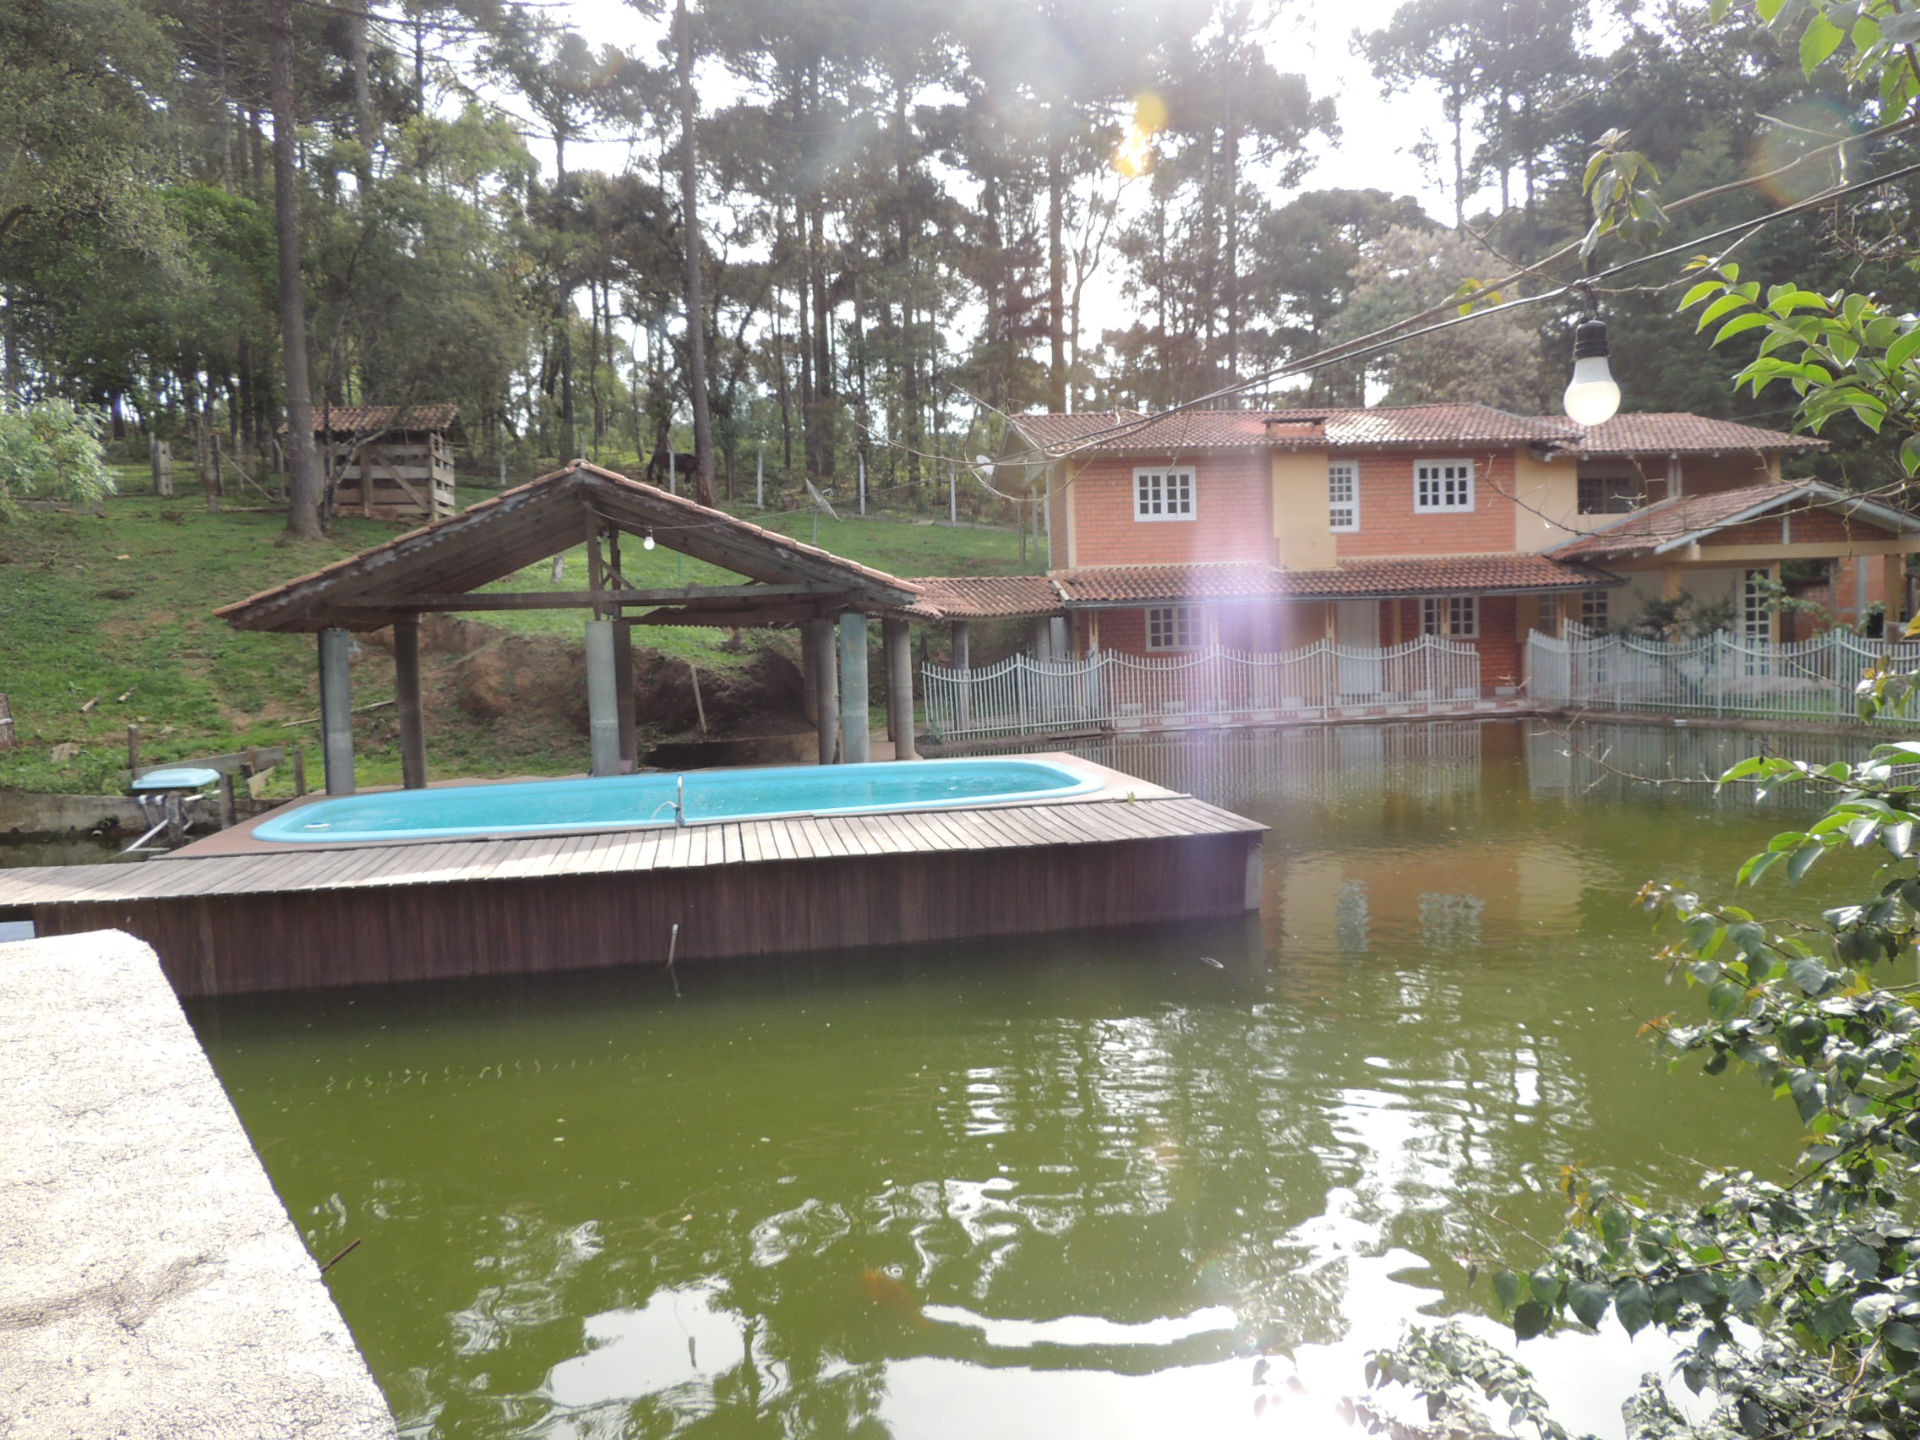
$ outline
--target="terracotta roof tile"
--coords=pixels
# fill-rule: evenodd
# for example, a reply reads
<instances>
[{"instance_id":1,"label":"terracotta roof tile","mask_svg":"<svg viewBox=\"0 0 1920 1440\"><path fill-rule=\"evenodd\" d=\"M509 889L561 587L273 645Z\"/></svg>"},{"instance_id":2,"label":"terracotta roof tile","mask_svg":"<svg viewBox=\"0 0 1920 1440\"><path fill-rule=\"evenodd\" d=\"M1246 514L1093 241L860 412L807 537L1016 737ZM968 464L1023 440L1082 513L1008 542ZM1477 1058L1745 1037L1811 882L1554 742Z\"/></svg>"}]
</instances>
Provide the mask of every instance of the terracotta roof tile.
<instances>
[{"instance_id":1,"label":"terracotta roof tile","mask_svg":"<svg viewBox=\"0 0 1920 1440\"><path fill-rule=\"evenodd\" d=\"M984 576L980 577L922 577L904 582L919 589L921 611L929 607L947 619L979 619L1051 614L1062 606L1060 593L1046 576Z\"/></svg>"},{"instance_id":2,"label":"terracotta roof tile","mask_svg":"<svg viewBox=\"0 0 1920 1440\"><path fill-rule=\"evenodd\" d=\"M1920 532L1920 520L1817 481L1780 482L1677 497L1631 513L1601 529L1556 546L1551 553L1560 558L1602 557L1653 551L1686 538L1790 505L1795 509L1836 508L1869 524L1903 533Z\"/></svg>"},{"instance_id":3,"label":"terracotta roof tile","mask_svg":"<svg viewBox=\"0 0 1920 1440\"><path fill-rule=\"evenodd\" d=\"M1154 417L1127 410L1019 416L1016 422L1028 443L1059 453L1070 449L1108 453L1145 453L1226 448L1362 448L1418 445L1533 444L1585 454L1775 451L1824 448L1825 441L1679 412L1622 415L1585 431L1564 417L1522 416L1473 402L1392 407L1259 410L1190 410Z\"/></svg>"},{"instance_id":4,"label":"terracotta roof tile","mask_svg":"<svg viewBox=\"0 0 1920 1440\"><path fill-rule=\"evenodd\" d=\"M1566 447L1587 454L1755 452L1827 448L1828 442L1811 436L1795 435L1682 412L1623 413L1599 426L1588 427L1578 445Z\"/></svg>"},{"instance_id":5,"label":"terracotta roof tile","mask_svg":"<svg viewBox=\"0 0 1920 1440\"><path fill-rule=\"evenodd\" d=\"M1095 608L1208 600L1365 598L1456 593L1504 593L1585 590L1619 583L1616 577L1587 566L1536 555L1468 555L1352 561L1331 569L1285 571L1272 566L1252 564L1125 566L1056 571L1052 576L1069 608Z\"/></svg>"},{"instance_id":6,"label":"terracotta roof tile","mask_svg":"<svg viewBox=\"0 0 1920 1440\"><path fill-rule=\"evenodd\" d=\"M1254 563L1222 563L1218 564L1092 567L1052 572L1051 576L1069 605L1094 606L1110 604L1217 599L1283 597L1288 594L1286 573L1270 565Z\"/></svg>"},{"instance_id":7,"label":"terracotta roof tile","mask_svg":"<svg viewBox=\"0 0 1920 1440\"><path fill-rule=\"evenodd\" d=\"M1622 583L1619 578L1588 566L1528 553L1524 555L1476 555L1363 560L1345 563L1333 570L1291 572L1289 593L1298 597L1352 598L1405 596L1459 593L1519 593L1588 590Z\"/></svg>"}]
</instances>

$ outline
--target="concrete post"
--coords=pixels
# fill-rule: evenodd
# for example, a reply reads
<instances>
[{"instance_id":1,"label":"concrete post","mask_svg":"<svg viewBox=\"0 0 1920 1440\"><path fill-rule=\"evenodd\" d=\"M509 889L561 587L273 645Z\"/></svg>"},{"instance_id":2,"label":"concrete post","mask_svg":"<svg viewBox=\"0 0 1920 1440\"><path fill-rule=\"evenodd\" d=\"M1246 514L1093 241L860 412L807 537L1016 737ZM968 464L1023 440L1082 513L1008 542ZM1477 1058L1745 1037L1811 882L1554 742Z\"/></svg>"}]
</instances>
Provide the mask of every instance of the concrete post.
<instances>
[{"instance_id":1,"label":"concrete post","mask_svg":"<svg viewBox=\"0 0 1920 1440\"><path fill-rule=\"evenodd\" d=\"M355 792L352 708L349 662L351 638L345 629L330 628L319 631L318 639L322 737L326 794L347 795Z\"/></svg>"},{"instance_id":2,"label":"concrete post","mask_svg":"<svg viewBox=\"0 0 1920 1440\"><path fill-rule=\"evenodd\" d=\"M590 774L596 777L619 774L620 744L616 678L614 622L600 619L586 621L585 651L589 709L590 749Z\"/></svg>"},{"instance_id":3,"label":"concrete post","mask_svg":"<svg viewBox=\"0 0 1920 1440\"><path fill-rule=\"evenodd\" d=\"M403 787L409 789L424 788L427 783L427 773L419 650L419 619L415 614L397 617L393 626L396 705L399 723Z\"/></svg>"},{"instance_id":4,"label":"concrete post","mask_svg":"<svg viewBox=\"0 0 1920 1440\"><path fill-rule=\"evenodd\" d=\"M1030 624L1030 642L1033 658L1039 661L1044 661L1053 658L1051 652L1051 628L1048 617L1041 616L1033 618Z\"/></svg>"},{"instance_id":5,"label":"concrete post","mask_svg":"<svg viewBox=\"0 0 1920 1440\"><path fill-rule=\"evenodd\" d=\"M895 746L895 758L899 760L918 759L915 738L909 623L904 619L887 618L883 622L883 638L888 684L887 692L889 731Z\"/></svg>"},{"instance_id":6,"label":"concrete post","mask_svg":"<svg viewBox=\"0 0 1920 1440\"><path fill-rule=\"evenodd\" d=\"M841 615L839 626L840 703L843 759L847 763L863 763L870 759L868 655L868 620L865 614L850 612Z\"/></svg>"},{"instance_id":7,"label":"concrete post","mask_svg":"<svg viewBox=\"0 0 1920 1440\"><path fill-rule=\"evenodd\" d=\"M838 650L835 641L835 621L827 619L805 621L807 634L811 637L815 660L814 673L816 722L819 742L819 762L823 765L837 763L840 742L840 715Z\"/></svg>"}]
</instances>

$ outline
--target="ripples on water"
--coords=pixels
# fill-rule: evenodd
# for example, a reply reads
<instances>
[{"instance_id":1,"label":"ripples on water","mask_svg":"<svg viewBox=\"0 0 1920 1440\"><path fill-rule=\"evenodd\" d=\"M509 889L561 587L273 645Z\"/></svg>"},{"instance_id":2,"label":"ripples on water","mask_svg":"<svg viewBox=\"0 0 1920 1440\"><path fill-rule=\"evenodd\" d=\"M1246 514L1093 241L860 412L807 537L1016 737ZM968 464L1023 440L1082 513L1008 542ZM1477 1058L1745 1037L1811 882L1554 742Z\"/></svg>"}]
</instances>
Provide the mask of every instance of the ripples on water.
<instances>
[{"instance_id":1,"label":"ripples on water","mask_svg":"<svg viewBox=\"0 0 1920 1440\"><path fill-rule=\"evenodd\" d=\"M322 1258L363 1241L327 1278L410 1434L447 1436L882 1435L905 1437L1335 1433L1327 1405L1359 1387L1361 1355L1417 1317L1480 1313L1468 1267L1531 1254L1521 1233L1552 1234L1561 1166L1589 1163L1648 1193L1685 1193L1698 1160L1776 1168L1792 1155L1792 1125L1742 1082L1670 1074L1633 1034L1643 1019L1693 1003L1662 986L1631 891L1654 873L1721 888L1778 820L1696 785L1653 790L1623 775L1703 775L1746 753L1750 738L1639 728L1567 738L1505 722L1326 730L1111 744L1089 754L1269 822L1264 913L1256 924L682 969L683 1000L651 971L201 1005L195 1019L293 1214ZM1618 1432L1607 1401L1659 1355L1616 1334L1532 1342L1523 1352L1582 1426ZM1302 1387L1251 1384L1261 1355Z\"/></svg>"}]
</instances>

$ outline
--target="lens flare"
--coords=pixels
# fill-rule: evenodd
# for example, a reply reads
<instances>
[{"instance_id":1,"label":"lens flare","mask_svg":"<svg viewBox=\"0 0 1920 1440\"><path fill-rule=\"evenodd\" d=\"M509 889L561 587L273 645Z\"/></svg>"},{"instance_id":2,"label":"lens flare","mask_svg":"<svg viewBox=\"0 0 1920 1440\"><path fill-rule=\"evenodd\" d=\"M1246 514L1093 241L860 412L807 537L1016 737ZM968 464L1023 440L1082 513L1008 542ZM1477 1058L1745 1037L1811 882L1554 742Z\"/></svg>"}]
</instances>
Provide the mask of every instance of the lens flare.
<instances>
[{"instance_id":1,"label":"lens flare","mask_svg":"<svg viewBox=\"0 0 1920 1440\"><path fill-rule=\"evenodd\" d=\"M1751 167L1756 174L1768 174L1857 130L1857 122L1838 104L1819 96L1791 101L1768 114L1771 122L1759 135ZM1760 188L1780 205L1802 200L1830 186L1853 178L1847 171L1859 158L1854 145L1847 145L1833 155L1814 160L1768 180Z\"/></svg>"},{"instance_id":2,"label":"lens flare","mask_svg":"<svg viewBox=\"0 0 1920 1440\"><path fill-rule=\"evenodd\" d=\"M1164 100L1153 92L1146 92L1136 98L1133 118L1113 157L1114 168L1123 176L1130 179L1144 174L1152 169L1157 157L1154 138L1166 125L1167 110Z\"/></svg>"}]
</instances>

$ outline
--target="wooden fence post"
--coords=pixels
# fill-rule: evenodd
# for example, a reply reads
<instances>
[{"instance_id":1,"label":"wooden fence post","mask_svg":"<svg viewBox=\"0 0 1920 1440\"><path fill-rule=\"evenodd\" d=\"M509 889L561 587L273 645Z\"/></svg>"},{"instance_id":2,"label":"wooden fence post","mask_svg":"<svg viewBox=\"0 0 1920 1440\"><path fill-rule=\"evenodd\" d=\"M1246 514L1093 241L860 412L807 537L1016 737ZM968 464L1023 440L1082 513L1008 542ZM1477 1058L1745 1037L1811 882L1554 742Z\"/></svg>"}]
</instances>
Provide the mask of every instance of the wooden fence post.
<instances>
[{"instance_id":1,"label":"wooden fence post","mask_svg":"<svg viewBox=\"0 0 1920 1440\"><path fill-rule=\"evenodd\" d=\"M11 713L9 697L4 693L0 693L0 751L12 750L17 742L15 723Z\"/></svg>"}]
</instances>

